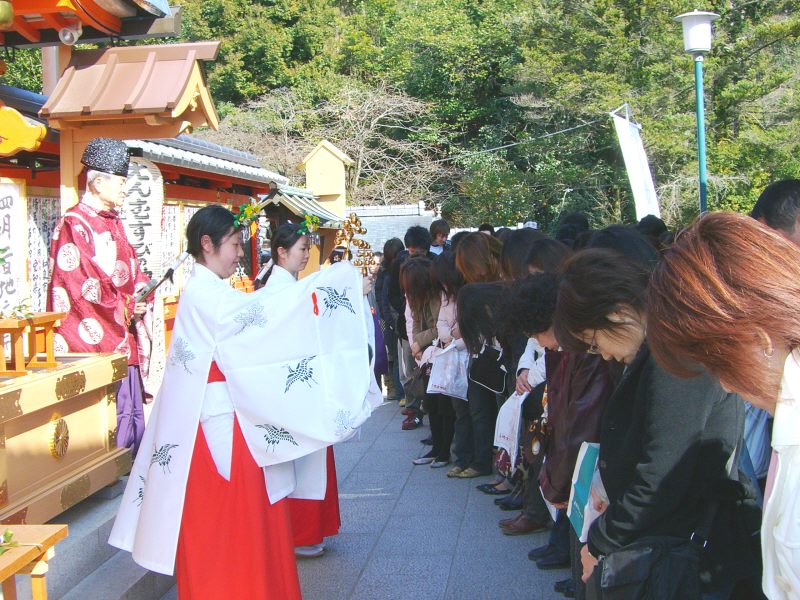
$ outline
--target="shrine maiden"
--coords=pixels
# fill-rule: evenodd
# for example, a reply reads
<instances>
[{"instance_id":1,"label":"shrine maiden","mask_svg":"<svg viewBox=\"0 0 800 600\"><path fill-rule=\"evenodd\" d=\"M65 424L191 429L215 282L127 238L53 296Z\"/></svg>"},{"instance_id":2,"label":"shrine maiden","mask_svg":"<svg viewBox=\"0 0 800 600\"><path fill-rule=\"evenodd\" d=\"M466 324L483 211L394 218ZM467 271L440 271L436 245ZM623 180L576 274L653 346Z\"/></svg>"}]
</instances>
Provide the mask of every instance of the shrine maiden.
<instances>
[{"instance_id":1,"label":"shrine maiden","mask_svg":"<svg viewBox=\"0 0 800 600\"><path fill-rule=\"evenodd\" d=\"M179 599L247 598L285 600L300 597L285 496L322 500L325 493L325 464L313 458L315 452L346 438L368 417L376 402L369 394L370 375L367 328L362 316L364 300L359 270L346 263L313 275L291 286L269 286L249 295L236 291L227 282L243 254L239 228L248 221L215 204L197 211L187 227L188 251L197 261L180 300L163 382L110 537L110 544L131 551L136 562L151 570L170 575L176 569ZM336 302L317 304L323 288L337 291Z\"/></svg>"},{"instance_id":2,"label":"shrine maiden","mask_svg":"<svg viewBox=\"0 0 800 600\"><path fill-rule=\"evenodd\" d=\"M329 446L326 450L318 451L316 459L321 460L326 472L326 490L323 500L290 499L288 505L296 557L311 558L321 556L324 552L324 538L337 534L341 524L338 497L338 490L333 446ZM299 273L304 270L309 260L310 240L308 234L313 227L313 221L307 217L302 224L285 223L278 227L271 239L271 256L274 263L266 277L266 287L273 288L295 284ZM329 294L323 291L324 298Z\"/></svg>"}]
</instances>

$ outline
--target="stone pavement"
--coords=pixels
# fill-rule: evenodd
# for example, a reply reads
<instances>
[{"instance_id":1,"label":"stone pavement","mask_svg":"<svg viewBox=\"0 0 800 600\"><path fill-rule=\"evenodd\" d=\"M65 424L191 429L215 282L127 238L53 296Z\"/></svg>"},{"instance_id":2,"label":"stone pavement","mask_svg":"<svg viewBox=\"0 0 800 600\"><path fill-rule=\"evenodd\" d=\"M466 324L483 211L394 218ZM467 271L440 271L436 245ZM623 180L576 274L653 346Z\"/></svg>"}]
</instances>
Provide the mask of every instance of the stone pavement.
<instances>
[{"instance_id":1,"label":"stone pavement","mask_svg":"<svg viewBox=\"0 0 800 600\"><path fill-rule=\"evenodd\" d=\"M409 432L400 431L401 417L397 403L387 403L377 409L354 438L335 447L342 525L339 536L327 539L327 551L323 557L298 561L304 600L544 600L564 598L553 592L553 583L568 576L567 570L542 572L527 557L527 551L547 542L547 533L510 537L501 534L496 521L516 513L502 512L493 505L493 498L474 489L478 483L489 481L486 477L467 480L447 479L446 470L412 465L411 461L425 451L420 441L429 433L427 427ZM161 600L175 600L174 589Z\"/></svg>"}]
</instances>

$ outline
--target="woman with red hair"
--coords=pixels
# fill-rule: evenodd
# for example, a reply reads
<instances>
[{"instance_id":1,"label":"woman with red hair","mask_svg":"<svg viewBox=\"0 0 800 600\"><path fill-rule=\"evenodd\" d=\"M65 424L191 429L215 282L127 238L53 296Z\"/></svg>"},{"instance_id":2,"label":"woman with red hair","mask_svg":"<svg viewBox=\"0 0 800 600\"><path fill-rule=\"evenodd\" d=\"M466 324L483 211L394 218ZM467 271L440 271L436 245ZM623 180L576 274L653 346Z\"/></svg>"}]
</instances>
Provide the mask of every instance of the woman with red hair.
<instances>
[{"instance_id":1,"label":"woman with red hair","mask_svg":"<svg viewBox=\"0 0 800 600\"><path fill-rule=\"evenodd\" d=\"M736 392L756 406L762 407L775 415L772 442L774 452L768 480L762 527L763 590L770 599L800 598L800 460L800 312L797 307L800 296L800 248L751 218L732 213L715 213L703 217L682 233L653 274L648 291L648 338L653 354L666 369L679 376L693 376L701 365L718 378L725 388Z\"/></svg>"}]
</instances>

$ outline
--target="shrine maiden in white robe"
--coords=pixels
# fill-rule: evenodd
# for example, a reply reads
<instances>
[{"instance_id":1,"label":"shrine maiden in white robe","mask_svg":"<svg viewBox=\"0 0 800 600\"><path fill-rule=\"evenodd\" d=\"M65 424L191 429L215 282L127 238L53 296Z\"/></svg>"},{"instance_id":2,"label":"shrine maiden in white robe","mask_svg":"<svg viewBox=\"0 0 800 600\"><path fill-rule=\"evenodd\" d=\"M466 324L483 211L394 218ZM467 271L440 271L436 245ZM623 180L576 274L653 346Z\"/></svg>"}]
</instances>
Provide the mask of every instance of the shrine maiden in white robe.
<instances>
[{"instance_id":1,"label":"shrine maiden in white robe","mask_svg":"<svg viewBox=\"0 0 800 600\"><path fill-rule=\"evenodd\" d=\"M147 569L168 575L173 573L186 486L198 425L203 417L219 423L226 404L232 406L249 449L256 463L264 468L267 489L271 503L288 496L322 500L326 488L324 453L315 452L349 437L383 399L374 389L368 351L369 333L360 271L345 261L288 286L275 284L247 295L237 291L204 266L197 264L181 296L163 380L108 543L131 552L135 561ZM225 462L226 444L214 443L214 433L208 443L217 466ZM207 384L212 359L227 378L223 384ZM221 534L209 523L209 539ZM226 446L229 466L230 443Z\"/></svg>"}]
</instances>

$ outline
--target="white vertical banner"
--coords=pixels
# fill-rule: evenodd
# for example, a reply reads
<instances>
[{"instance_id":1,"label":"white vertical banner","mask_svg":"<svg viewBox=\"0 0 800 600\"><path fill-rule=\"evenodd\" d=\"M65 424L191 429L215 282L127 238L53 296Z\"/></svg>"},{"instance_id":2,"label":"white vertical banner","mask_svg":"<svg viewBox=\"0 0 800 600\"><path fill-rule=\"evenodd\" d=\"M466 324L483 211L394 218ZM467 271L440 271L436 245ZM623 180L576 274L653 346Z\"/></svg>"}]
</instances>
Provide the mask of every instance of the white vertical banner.
<instances>
[{"instance_id":1,"label":"white vertical banner","mask_svg":"<svg viewBox=\"0 0 800 600\"><path fill-rule=\"evenodd\" d=\"M635 203L637 221L648 215L654 215L660 218L660 210L652 176L640 133L640 127L628 119L611 113L622 152Z\"/></svg>"},{"instance_id":2,"label":"white vertical banner","mask_svg":"<svg viewBox=\"0 0 800 600\"><path fill-rule=\"evenodd\" d=\"M4 261L0 265L0 312L11 312L24 304L28 308L29 301L26 275L28 255L28 239L27 212L24 181L0 177L0 248L7 249L2 257Z\"/></svg>"},{"instance_id":3,"label":"white vertical banner","mask_svg":"<svg viewBox=\"0 0 800 600\"><path fill-rule=\"evenodd\" d=\"M151 278L160 278L163 272L162 249L162 210L164 198L163 176L157 166L149 160L137 157L131 157L126 186L126 198L120 216L124 224L127 236L137 255L142 270Z\"/></svg>"}]
</instances>

